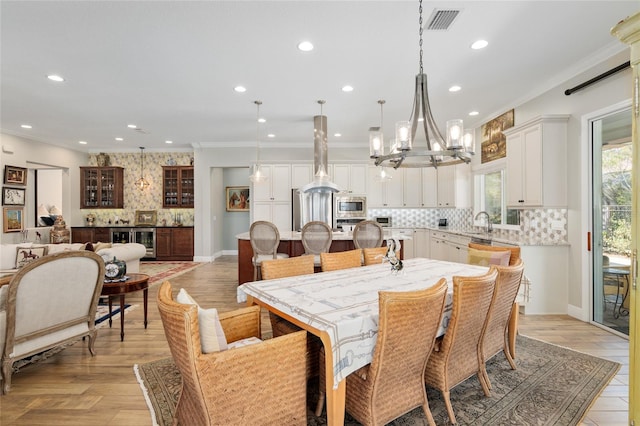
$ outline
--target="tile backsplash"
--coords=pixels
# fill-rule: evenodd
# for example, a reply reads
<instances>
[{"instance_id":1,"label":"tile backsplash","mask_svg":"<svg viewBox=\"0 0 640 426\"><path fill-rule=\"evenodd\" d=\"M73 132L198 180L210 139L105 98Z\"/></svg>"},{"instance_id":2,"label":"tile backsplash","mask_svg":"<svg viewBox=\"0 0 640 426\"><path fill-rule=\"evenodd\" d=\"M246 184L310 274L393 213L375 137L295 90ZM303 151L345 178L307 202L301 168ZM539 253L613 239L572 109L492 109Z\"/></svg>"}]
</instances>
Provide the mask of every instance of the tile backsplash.
<instances>
[{"instance_id":1,"label":"tile backsplash","mask_svg":"<svg viewBox=\"0 0 640 426\"><path fill-rule=\"evenodd\" d=\"M150 187L143 192L136 188L134 184L141 174L141 158L139 153L108 153L110 166L119 166L124 168L124 209L81 209L84 218L90 213L96 216L95 226L107 226L121 220L129 221L130 226L135 224L135 210L155 210L157 214L157 226L165 224L169 226L178 221L187 226L192 226L194 222L194 209L185 208L173 209L163 209L162 204L162 165L190 165L193 157L193 153L183 152L172 152L152 153L144 152L144 177L150 182ZM90 154L88 165L96 167L98 154Z\"/></svg>"},{"instance_id":2,"label":"tile backsplash","mask_svg":"<svg viewBox=\"0 0 640 426\"><path fill-rule=\"evenodd\" d=\"M529 245L566 244L568 236L568 216L567 209L531 209L529 210L520 210L520 222L519 229L508 230L502 229L494 229L493 234L495 238L516 242ZM437 228L439 218L446 218L448 222L448 227L452 229L470 229L474 227L473 222L474 213L471 208L465 209L368 209L368 218L380 216L391 216L393 228Z\"/></svg>"}]
</instances>

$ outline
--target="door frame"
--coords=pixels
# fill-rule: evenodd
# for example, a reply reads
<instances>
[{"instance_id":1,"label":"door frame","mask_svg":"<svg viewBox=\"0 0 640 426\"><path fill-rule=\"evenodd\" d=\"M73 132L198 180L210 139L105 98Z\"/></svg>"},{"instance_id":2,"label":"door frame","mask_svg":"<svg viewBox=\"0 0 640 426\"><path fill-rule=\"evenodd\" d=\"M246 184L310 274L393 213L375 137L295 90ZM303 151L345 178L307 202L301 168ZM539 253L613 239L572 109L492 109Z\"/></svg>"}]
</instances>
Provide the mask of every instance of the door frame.
<instances>
[{"instance_id":1,"label":"door frame","mask_svg":"<svg viewBox=\"0 0 640 426\"><path fill-rule=\"evenodd\" d=\"M581 301L582 308L571 312L572 315L584 321L607 330L622 337L629 338L627 336L593 321L593 244L593 237L590 233L593 226L593 201L592 186L593 172L592 168L593 160L593 142L591 132L591 123L598 119L632 107L631 98L583 115L581 119L581 144L580 161L584 166L582 172L582 185L589 188L587 196L582 198L581 212L582 230L580 239L581 267L582 282ZM591 241L588 240L591 235Z\"/></svg>"}]
</instances>

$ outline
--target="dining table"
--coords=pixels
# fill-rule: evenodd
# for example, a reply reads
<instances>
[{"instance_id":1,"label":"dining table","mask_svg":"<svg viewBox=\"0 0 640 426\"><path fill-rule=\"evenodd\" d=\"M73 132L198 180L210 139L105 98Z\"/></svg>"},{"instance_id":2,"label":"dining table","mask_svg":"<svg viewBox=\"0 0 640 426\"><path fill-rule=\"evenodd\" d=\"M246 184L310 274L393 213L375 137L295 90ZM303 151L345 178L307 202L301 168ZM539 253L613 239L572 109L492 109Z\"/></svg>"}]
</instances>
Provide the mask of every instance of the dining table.
<instances>
[{"instance_id":1,"label":"dining table","mask_svg":"<svg viewBox=\"0 0 640 426\"><path fill-rule=\"evenodd\" d=\"M325 348L327 425L344 425L346 388L345 377L371 362L376 343L379 317L378 296L379 291L391 291L406 292L428 288L436 284L440 278L445 278L448 286L444 310L437 335L441 336L446 332L452 309L454 276L474 276L486 274L488 267L422 258L404 260L401 271L393 271L388 263L277 279L249 282L238 287L237 298L239 303L256 304L295 324L320 338ZM515 335L508 338L515 340Z\"/></svg>"}]
</instances>

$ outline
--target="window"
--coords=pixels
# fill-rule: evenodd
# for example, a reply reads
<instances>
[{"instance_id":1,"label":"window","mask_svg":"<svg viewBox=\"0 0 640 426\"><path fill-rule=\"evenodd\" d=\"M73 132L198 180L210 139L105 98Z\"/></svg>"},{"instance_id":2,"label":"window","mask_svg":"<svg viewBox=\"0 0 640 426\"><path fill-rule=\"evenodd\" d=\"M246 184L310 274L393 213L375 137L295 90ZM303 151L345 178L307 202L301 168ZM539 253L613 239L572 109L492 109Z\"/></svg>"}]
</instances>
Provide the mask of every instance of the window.
<instances>
[{"instance_id":1,"label":"window","mask_svg":"<svg viewBox=\"0 0 640 426\"><path fill-rule=\"evenodd\" d=\"M519 225L519 210L511 209L507 209L506 205L505 184L505 169L499 169L476 174L474 178L474 212L486 211L489 215L492 224L497 225Z\"/></svg>"}]
</instances>

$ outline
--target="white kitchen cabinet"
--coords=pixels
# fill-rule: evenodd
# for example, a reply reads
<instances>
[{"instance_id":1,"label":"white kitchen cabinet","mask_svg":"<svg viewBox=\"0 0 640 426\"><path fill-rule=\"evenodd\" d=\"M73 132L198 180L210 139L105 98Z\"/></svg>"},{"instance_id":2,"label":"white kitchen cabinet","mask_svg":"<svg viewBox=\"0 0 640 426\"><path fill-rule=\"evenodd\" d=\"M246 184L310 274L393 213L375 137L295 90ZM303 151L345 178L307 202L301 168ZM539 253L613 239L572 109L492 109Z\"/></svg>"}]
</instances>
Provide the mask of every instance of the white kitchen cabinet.
<instances>
[{"instance_id":1,"label":"white kitchen cabinet","mask_svg":"<svg viewBox=\"0 0 640 426\"><path fill-rule=\"evenodd\" d=\"M507 152L506 167L507 191L507 205L512 208L539 207L567 207L567 176L566 172L567 156L567 123L569 116L565 115L544 115L502 132L506 135Z\"/></svg>"},{"instance_id":2,"label":"white kitchen cabinet","mask_svg":"<svg viewBox=\"0 0 640 426\"><path fill-rule=\"evenodd\" d=\"M419 258L430 258L430 254L429 231L426 229L414 229L414 257Z\"/></svg>"},{"instance_id":3,"label":"white kitchen cabinet","mask_svg":"<svg viewBox=\"0 0 640 426\"><path fill-rule=\"evenodd\" d=\"M422 207L429 208L433 208L438 207L438 188L437 169L432 167L422 168L422 183L421 187L422 197Z\"/></svg>"},{"instance_id":4,"label":"white kitchen cabinet","mask_svg":"<svg viewBox=\"0 0 640 426\"><path fill-rule=\"evenodd\" d=\"M422 196L422 174L423 170L420 168L408 168L403 170L403 207L411 207L418 208L423 207Z\"/></svg>"},{"instance_id":5,"label":"white kitchen cabinet","mask_svg":"<svg viewBox=\"0 0 640 426\"><path fill-rule=\"evenodd\" d=\"M414 229L410 228L403 229L399 229L395 228L397 229L393 229L392 235L400 240L403 250L403 259L411 259L415 257L415 250Z\"/></svg>"},{"instance_id":6,"label":"white kitchen cabinet","mask_svg":"<svg viewBox=\"0 0 640 426\"><path fill-rule=\"evenodd\" d=\"M314 174L313 172L314 166L313 164L291 164L291 188L299 188L310 183L313 180Z\"/></svg>"},{"instance_id":7,"label":"white kitchen cabinet","mask_svg":"<svg viewBox=\"0 0 640 426\"><path fill-rule=\"evenodd\" d=\"M471 203L470 194L470 167L466 164L440 167L437 170L437 203L438 207L453 208L465 208L470 207Z\"/></svg>"},{"instance_id":8,"label":"white kitchen cabinet","mask_svg":"<svg viewBox=\"0 0 640 426\"><path fill-rule=\"evenodd\" d=\"M351 194L358 195L365 195L367 192L367 164L332 164L332 171L330 174L333 182L337 184L341 191Z\"/></svg>"},{"instance_id":9,"label":"white kitchen cabinet","mask_svg":"<svg viewBox=\"0 0 640 426\"><path fill-rule=\"evenodd\" d=\"M443 231L432 231L430 233L430 258L438 260L442 260L461 263L467 263L468 255L468 245L471 239L468 237Z\"/></svg>"},{"instance_id":10,"label":"white kitchen cabinet","mask_svg":"<svg viewBox=\"0 0 640 426\"><path fill-rule=\"evenodd\" d=\"M430 236L430 258L437 260L448 260L448 253L446 245L446 233L438 231L431 231Z\"/></svg>"},{"instance_id":11,"label":"white kitchen cabinet","mask_svg":"<svg viewBox=\"0 0 640 426\"><path fill-rule=\"evenodd\" d=\"M251 191L251 199L256 202L263 201L271 201L290 202L292 185L291 184L291 166L288 164L262 164L261 169L267 178L265 182L256 184L252 184Z\"/></svg>"},{"instance_id":12,"label":"white kitchen cabinet","mask_svg":"<svg viewBox=\"0 0 640 426\"><path fill-rule=\"evenodd\" d=\"M368 208L376 207L395 208L403 207L403 189L404 185L403 180L404 173L403 169L393 170L388 170L392 178L384 182L380 182L378 178L380 170L380 168L375 166L369 166L368 173L369 182L367 194L367 200Z\"/></svg>"},{"instance_id":13,"label":"white kitchen cabinet","mask_svg":"<svg viewBox=\"0 0 640 426\"><path fill-rule=\"evenodd\" d=\"M291 216L291 203L287 202L254 202L251 209L251 223L260 220L268 221L274 223L280 232L289 231L292 229Z\"/></svg>"}]
</instances>

